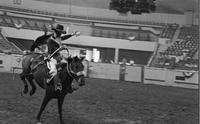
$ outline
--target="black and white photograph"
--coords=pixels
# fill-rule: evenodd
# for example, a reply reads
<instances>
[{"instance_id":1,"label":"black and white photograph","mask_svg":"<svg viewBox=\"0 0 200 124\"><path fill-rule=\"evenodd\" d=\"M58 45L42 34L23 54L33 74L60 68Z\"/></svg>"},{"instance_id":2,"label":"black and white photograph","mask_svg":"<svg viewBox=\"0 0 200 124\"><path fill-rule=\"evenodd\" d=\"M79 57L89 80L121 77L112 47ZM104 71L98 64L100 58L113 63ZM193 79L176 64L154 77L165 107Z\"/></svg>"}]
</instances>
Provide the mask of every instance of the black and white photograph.
<instances>
[{"instance_id":1,"label":"black and white photograph","mask_svg":"<svg viewBox=\"0 0 200 124\"><path fill-rule=\"evenodd\" d=\"M0 0L0 124L200 124L199 115L200 110L199 69L199 61L200 53L199 49L200 37L200 0Z\"/></svg>"}]
</instances>

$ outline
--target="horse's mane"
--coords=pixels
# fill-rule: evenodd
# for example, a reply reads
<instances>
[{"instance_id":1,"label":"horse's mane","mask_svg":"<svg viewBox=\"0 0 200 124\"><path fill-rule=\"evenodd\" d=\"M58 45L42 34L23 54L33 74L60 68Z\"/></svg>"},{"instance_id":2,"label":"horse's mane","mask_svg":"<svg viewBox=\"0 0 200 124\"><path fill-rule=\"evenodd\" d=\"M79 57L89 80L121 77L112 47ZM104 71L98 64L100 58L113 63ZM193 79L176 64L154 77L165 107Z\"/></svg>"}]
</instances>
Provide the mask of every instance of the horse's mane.
<instances>
[{"instance_id":1,"label":"horse's mane","mask_svg":"<svg viewBox=\"0 0 200 124\"><path fill-rule=\"evenodd\" d=\"M60 66L62 69L66 67L68 63L69 64L72 63L74 61L81 61L82 59L81 57L81 59L77 56L73 57L69 56L68 58L63 58L68 62L66 63L61 63Z\"/></svg>"}]
</instances>

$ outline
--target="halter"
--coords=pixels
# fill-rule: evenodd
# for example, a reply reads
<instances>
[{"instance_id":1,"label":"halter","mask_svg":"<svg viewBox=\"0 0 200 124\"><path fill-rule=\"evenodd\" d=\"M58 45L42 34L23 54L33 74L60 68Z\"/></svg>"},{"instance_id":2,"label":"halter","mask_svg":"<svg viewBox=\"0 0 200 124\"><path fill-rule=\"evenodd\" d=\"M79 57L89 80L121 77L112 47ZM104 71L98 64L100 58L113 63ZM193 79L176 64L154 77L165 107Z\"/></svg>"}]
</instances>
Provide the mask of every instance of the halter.
<instances>
[{"instance_id":1,"label":"halter","mask_svg":"<svg viewBox=\"0 0 200 124\"><path fill-rule=\"evenodd\" d=\"M76 74L71 68L71 63L68 63L67 61L67 71L70 76L75 79L75 78L72 74L76 75Z\"/></svg>"},{"instance_id":2,"label":"halter","mask_svg":"<svg viewBox=\"0 0 200 124\"><path fill-rule=\"evenodd\" d=\"M75 79L77 79L74 77L76 76L80 76L76 74L81 72L79 72L75 73L71 68L71 63L68 63L67 61L67 71L70 76L71 77ZM73 59L72 63L74 61ZM75 76L73 76L74 74Z\"/></svg>"}]
</instances>

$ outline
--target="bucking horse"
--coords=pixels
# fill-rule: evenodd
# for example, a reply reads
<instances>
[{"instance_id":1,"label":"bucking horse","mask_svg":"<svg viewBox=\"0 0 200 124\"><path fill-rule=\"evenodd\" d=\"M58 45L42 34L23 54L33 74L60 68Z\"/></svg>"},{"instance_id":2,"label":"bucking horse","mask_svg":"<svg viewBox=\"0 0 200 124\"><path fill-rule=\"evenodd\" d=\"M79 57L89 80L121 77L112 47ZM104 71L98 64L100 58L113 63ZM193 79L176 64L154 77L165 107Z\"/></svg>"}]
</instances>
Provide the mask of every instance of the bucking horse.
<instances>
[{"instance_id":1,"label":"bucking horse","mask_svg":"<svg viewBox=\"0 0 200 124\"><path fill-rule=\"evenodd\" d=\"M84 66L82 62L84 58L75 57L71 57L65 58L65 59L67 63L61 63L59 67L60 67L58 73L48 85L45 81L45 80L48 76L49 69L48 68L44 59L45 56L43 54L35 53L31 53L24 55L22 62L22 72L20 75L21 80L23 81L24 85L23 93L26 94L29 90L28 85L29 83L31 87L30 94L31 96L35 93L36 89L36 84L37 84L43 89L46 91L39 111L36 118L37 122L37 124L42 124L41 121L41 115L46 106L50 100L54 98L57 99L59 117L60 121L60 124L65 124L62 117L62 105L64 101L65 96L69 93L68 91L70 86L72 85L73 80L75 80L78 82L79 86L81 86L85 85L85 81L83 72L84 68ZM60 91L56 91L55 88L54 82L55 82L59 80L62 86L62 90Z\"/></svg>"}]
</instances>

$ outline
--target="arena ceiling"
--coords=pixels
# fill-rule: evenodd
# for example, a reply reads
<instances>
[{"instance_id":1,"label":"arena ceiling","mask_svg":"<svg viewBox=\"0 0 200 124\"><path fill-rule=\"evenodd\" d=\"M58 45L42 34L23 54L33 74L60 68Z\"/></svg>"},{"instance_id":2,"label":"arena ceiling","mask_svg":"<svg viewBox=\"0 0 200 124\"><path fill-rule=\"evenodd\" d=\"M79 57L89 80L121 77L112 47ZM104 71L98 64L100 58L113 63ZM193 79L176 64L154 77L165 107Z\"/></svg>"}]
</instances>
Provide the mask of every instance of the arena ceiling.
<instances>
[{"instance_id":1,"label":"arena ceiling","mask_svg":"<svg viewBox=\"0 0 200 124\"><path fill-rule=\"evenodd\" d=\"M188 10L193 10L197 11L198 5L198 0L156 0L157 6L157 12L162 13L171 13L178 14L183 13ZM57 4L68 4L77 6L81 6L97 8L107 8L108 10L109 2L111 0L34 0L37 1L51 2Z\"/></svg>"}]
</instances>

